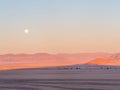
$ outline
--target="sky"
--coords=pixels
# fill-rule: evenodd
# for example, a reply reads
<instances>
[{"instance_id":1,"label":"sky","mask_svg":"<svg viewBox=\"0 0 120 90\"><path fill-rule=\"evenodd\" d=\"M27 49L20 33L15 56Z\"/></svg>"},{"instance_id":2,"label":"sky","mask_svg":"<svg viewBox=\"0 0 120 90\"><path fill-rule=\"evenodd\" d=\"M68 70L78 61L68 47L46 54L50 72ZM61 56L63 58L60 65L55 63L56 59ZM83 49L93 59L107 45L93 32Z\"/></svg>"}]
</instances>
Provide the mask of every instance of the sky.
<instances>
[{"instance_id":1,"label":"sky","mask_svg":"<svg viewBox=\"0 0 120 90\"><path fill-rule=\"evenodd\" d=\"M0 54L9 53L35 53L39 52L56 53L67 53L88 52L119 52L120 50L120 17L120 1L118 0L0 0ZM28 29L30 33L25 33L24 30L25 30Z\"/></svg>"}]
</instances>

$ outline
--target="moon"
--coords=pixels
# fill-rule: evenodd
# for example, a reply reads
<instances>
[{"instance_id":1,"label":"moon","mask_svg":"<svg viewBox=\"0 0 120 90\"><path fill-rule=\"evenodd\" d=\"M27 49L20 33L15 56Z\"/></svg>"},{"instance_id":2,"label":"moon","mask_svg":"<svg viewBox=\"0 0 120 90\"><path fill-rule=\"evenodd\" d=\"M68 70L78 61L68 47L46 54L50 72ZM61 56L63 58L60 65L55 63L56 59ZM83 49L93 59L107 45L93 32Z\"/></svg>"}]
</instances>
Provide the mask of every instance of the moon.
<instances>
[{"instance_id":1,"label":"moon","mask_svg":"<svg viewBox=\"0 0 120 90\"><path fill-rule=\"evenodd\" d=\"M24 32L25 34L29 34L29 29L25 29Z\"/></svg>"}]
</instances>

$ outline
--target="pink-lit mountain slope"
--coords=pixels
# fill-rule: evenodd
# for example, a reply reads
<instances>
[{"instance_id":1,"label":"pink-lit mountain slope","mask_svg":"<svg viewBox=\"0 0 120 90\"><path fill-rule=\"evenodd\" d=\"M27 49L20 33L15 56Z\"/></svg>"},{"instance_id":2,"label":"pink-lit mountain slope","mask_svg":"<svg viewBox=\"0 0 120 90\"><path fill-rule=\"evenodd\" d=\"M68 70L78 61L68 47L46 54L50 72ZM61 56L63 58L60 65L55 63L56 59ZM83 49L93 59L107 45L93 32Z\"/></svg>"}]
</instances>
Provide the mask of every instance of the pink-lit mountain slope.
<instances>
[{"instance_id":1,"label":"pink-lit mountain slope","mask_svg":"<svg viewBox=\"0 0 120 90\"><path fill-rule=\"evenodd\" d=\"M92 60L96 58L108 58L113 54L105 53L84 53L68 54L55 54L41 53L37 53L35 54L10 54L0 55L0 69L9 69L24 68L32 68L32 67L34 68L39 67L54 66L70 65L73 64L82 64L86 63L90 60Z\"/></svg>"},{"instance_id":2,"label":"pink-lit mountain slope","mask_svg":"<svg viewBox=\"0 0 120 90\"><path fill-rule=\"evenodd\" d=\"M109 57L107 58L97 58L89 61L87 64L91 64L104 65L120 65L120 54L114 54Z\"/></svg>"}]
</instances>

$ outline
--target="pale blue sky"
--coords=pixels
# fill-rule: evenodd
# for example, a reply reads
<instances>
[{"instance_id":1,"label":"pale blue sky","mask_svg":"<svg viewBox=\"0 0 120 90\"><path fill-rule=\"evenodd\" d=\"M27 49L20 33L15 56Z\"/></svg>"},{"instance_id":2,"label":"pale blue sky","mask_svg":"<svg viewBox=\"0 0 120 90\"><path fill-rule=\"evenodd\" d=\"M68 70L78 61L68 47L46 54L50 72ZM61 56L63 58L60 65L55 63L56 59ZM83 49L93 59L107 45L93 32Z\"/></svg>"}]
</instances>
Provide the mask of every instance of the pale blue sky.
<instances>
[{"instance_id":1,"label":"pale blue sky","mask_svg":"<svg viewBox=\"0 0 120 90\"><path fill-rule=\"evenodd\" d=\"M71 52L119 52L120 50L119 46L120 46L120 13L120 1L118 0L0 0L0 40L1 44L0 49L0 53L25 53L46 52L52 53ZM28 35L24 34L24 29L27 28L31 31Z\"/></svg>"}]
</instances>

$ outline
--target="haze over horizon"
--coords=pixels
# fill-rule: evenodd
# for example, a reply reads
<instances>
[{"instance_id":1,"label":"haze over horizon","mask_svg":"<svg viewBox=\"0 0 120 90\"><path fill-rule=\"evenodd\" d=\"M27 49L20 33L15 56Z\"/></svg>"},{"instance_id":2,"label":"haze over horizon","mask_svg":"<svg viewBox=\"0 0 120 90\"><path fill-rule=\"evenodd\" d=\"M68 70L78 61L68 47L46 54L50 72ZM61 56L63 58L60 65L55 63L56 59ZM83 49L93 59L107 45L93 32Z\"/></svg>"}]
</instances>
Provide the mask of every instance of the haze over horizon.
<instances>
[{"instance_id":1,"label":"haze over horizon","mask_svg":"<svg viewBox=\"0 0 120 90\"><path fill-rule=\"evenodd\" d=\"M119 36L120 30L120 24L119 26L120 18L120 1L116 0L18 0L20 1L14 0L3 0L1 1L0 2L0 35L0 54L15 53L13 54L20 53L36 53L40 52L51 53L67 53L88 52L106 52L115 53L120 52L120 47L119 49L120 43L120 34Z\"/></svg>"}]
</instances>

